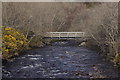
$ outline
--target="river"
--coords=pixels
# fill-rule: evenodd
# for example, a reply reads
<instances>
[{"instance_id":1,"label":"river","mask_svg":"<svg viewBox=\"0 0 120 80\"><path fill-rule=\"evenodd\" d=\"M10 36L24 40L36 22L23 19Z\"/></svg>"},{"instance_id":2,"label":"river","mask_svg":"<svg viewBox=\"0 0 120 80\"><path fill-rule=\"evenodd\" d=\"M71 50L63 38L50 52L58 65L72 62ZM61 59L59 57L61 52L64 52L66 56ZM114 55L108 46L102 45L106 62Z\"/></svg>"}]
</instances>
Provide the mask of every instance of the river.
<instances>
[{"instance_id":1,"label":"river","mask_svg":"<svg viewBox=\"0 0 120 80\"><path fill-rule=\"evenodd\" d=\"M110 62L101 57L96 51L93 51L84 47L80 47L76 44L74 42L66 41L58 41L60 42L55 42L50 45L43 47L44 48L35 49L28 51L22 55L13 59L12 61L5 63L3 63L3 68L2 72L3 78L114 78L118 77L118 70L111 65L114 65Z\"/></svg>"}]
</instances>

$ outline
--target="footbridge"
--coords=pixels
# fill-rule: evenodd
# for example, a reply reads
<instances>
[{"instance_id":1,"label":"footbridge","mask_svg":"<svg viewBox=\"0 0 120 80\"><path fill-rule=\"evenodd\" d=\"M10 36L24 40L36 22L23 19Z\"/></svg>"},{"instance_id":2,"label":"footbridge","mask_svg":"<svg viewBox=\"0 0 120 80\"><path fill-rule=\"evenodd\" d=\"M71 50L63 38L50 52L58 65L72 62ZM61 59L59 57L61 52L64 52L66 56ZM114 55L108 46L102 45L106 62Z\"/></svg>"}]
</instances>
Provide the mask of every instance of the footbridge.
<instances>
[{"instance_id":1,"label":"footbridge","mask_svg":"<svg viewBox=\"0 0 120 80\"><path fill-rule=\"evenodd\" d=\"M45 34L45 38L52 38L65 39L69 39L74 38L72 39L77 38L84 38L85 36L85 32L48 32Z\"/></svg>"}]
</instances>

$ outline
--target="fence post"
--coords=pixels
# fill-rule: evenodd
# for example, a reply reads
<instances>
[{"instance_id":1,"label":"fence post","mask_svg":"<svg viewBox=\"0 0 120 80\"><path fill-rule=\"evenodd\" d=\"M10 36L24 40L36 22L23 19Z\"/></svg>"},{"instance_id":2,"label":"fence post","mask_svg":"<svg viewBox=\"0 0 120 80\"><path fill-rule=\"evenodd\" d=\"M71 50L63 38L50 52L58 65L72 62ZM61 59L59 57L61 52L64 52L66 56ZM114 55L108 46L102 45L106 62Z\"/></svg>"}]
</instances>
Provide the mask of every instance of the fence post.
<instances>
[{"instance_id":1,"label":"fence post","mask_svg":"<svg viewBox=\"0 0 120 80\"><path fill-rule=\"evenodd\" d=\"M75 33L75 37L77 37L77 33Z\"/></svg>"},{"instance_id":2,"label":"fence post","mask_svg":"<svg viewBox=\"0 0 120 80\"><path fill-rule=\"evenodd\" d=\"M53 33L51 33L51 39L53 37Z\"/></svg>"},{"instance_id":3,"label":"fence post","mask_svg":"<svg viewBox=\"0 0 120 80\"><path fill-rule=\"evenodd\" d=\"M82 33L83 35L83 39L84 37L84 32Z\"/></svg>"},{"instance_id":4,"label":"fence post","mask_svg":"<svg viewBox=\"0 0 120 80\"><path fill-rule=\"evenodd\" d=\"M60 38L61 33L57 33L59 34L59 40Z\"/></svg>"},{"instance_id":5,"label":"fence post","mask_svg":"<svg viewBox=\"0 0 120 80\"><path fill-rule=\"evenodd\" d=\"M67 33L67 40L69 37L69 33Z\"/></svg>"}]
</instances>

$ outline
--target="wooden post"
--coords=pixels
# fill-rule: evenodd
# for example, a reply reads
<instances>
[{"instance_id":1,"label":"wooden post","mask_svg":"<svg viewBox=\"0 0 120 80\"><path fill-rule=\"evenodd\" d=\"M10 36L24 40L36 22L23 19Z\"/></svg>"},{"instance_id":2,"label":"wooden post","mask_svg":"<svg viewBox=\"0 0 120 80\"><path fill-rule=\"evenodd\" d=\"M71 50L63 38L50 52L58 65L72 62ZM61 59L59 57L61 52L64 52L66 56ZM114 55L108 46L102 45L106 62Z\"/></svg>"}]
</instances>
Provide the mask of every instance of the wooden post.
<instances>
[{"instance_id":1,"label":"wooden post","mask_svg":"<svg viewBox=\"0 0 120 80\"><path fill-rule=\"evenodd\" d=\"M59 34L59 40L61 36L61 33L57 33Z\"/></svg>"},{"instance_id":2,"label":"wooden post","mask_svg":"<svg viewBox=\"0 0 120 80\"><path fill-rule=\"evenodd\" d=\"M75 37L77 37L77 33L75 33Z\"/></svg>"},{"instance_id":3,"label":"wooden post","mask_svg":"<svg viewBox=\"0 0 120 80\"><path fill-rule=\"evenodd\" d=\"M51 33L51 39L53 37L53 33Z\"/></svg>"},{"instance_id":4,"label":"wooden post","mask_svg":"<svg viewBox=\"0 0 120 80\"><path fill-rule=\"evenodd\" d=\"M67 33L67 40L69 37L69 33Z\"/></svg>"},{"instance_id":5,"label":"wooden post","mask_svg":"<svg viewBox=\"0 0 120 80\"><path fill-rule=\"evenodd\" d=\"M82 36L84 39L84 32L82 32L83 36Z\"/></svg>"}]
</instances>

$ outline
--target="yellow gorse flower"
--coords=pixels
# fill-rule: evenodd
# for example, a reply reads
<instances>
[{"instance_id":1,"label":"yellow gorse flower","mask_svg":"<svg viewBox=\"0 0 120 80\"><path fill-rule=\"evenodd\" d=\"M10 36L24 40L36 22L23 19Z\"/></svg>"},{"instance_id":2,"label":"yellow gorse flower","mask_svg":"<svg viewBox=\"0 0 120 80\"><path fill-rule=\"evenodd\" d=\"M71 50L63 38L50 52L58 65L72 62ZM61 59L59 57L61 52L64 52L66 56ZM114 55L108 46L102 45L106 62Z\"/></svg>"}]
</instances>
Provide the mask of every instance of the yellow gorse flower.
<instances>
[{"instance_id":1,"label":"yellow gorse flower","mask_svg":"<svg viewBox=\"0 0 120 80\"><path fill-rule=\"evenodd\" d=\"M2 50L2 52L8 53L9 51L10 50L6 49L6 47L3 47Z\"/></svg>"},{"instance_id":2,"label":"yellow gorse flower","mask_svg":"<svg viewBox=\"0 0 120 80\"><path fill-rule=\"evenodd\" d=\"M2 40L2 58L5 59L10 58L12 56L17 55L15 54L19 52L18 51L22 50L20 49L25 49L24 45L25 46L26 43L27 45L27 41L28 41L23 34L19 32L15 29L8 27L7 28L3 27L2 29L3 35L2 33L3 37L2 35L3 42Z\"/></svg>"},{"instance_id":3,"label":"yellow gorse flower","mask_svg":"<svg viewBox=\"0 0 120 80\"><path fill-rule=\"evenodd\" d=\"M4 35L3 38L3 40L12 41L16 41L16 38L10 35Z\"/></svg>"},{"instance_id":4,"label":"yellow gorse flower","mask_svg":"<svg viewBox=\"0 0 120 80\"><path fill-rule=\"evenodd\" d=\"M9 50L7 49L5 51L7 54Z\"/></svg>"},{"instance_id":5,"label":"yellow gorse flower","mask_svg":"<svg viewBox=\"0 0 120 80\"><path fill-rule=\"evenodd\" d=\"M5 30L12 30L12 28L8 27L9 28L5 28Z\"/></svg>"},{"instance_id":6,"label":"yellow gorse flower","mask_svg":"<svg viewBox=\"0 0 120 80\"><path fill-rule=\"evenodd\" d=\"M20 41L20 44L23 45L25 43L22 41Z\"/></svg>"},{"instance_id":7,"label":"yellow gorse flower","mask_svg":"<svg viewBox=\"0 0 120 80\"><path fill-rule=\"evenodd\" d=\"M7 44L7 47L17 47L17 45L13 43L9 42L5 43Z\"/></svg>"}]
</instances>

